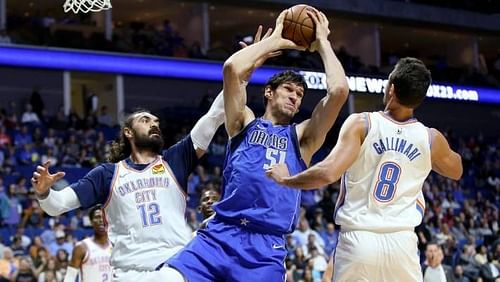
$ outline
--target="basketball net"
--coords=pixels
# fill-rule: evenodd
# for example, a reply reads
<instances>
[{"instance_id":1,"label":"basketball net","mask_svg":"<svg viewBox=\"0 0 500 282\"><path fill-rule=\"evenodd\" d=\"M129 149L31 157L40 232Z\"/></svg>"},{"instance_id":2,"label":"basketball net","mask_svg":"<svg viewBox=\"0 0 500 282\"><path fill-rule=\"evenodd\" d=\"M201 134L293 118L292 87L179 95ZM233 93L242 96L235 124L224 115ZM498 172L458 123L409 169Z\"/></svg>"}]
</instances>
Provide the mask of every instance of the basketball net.
<instances>
[{"instance_id":1,"label":"basketball net","mask_svg":"<svg viewBox=\"0 0 500 282\"><path fill-rule=\"evenodd\" d=\"M111 4L111 0L66 0L63 6L64 12L68 13L66 12L72 11L75 13L81 12L85 13L90 12L98 12L104 10L110 9L112 7Z\"/></svg>"}]
</instances>

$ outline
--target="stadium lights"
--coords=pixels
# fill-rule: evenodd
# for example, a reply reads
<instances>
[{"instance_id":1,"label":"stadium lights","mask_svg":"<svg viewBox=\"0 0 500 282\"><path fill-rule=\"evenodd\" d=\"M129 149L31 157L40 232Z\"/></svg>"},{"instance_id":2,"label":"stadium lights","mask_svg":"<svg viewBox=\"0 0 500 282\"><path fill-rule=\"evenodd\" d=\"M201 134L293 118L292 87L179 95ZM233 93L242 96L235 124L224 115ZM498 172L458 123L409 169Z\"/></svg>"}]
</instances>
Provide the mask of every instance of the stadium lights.
<instances>
[{"instance_id":1,"label":"stadium lights","mask_svg":"<svg viewBox=\"0 0 500 282\"><path fill-rule=\"evenodd\" d=\"M53 48L39 48L30 46L10 45L0 45L0 65L22 67L54 69L74 71L82 71L164 77L199 80L222 81L222 64L218 62L212 62L136 55L89 51L73 50ZM451 100L458 100L483 103L491 103L500 104L500 89L494 89L445 84L432 84L427 94L428 97ZM376 94L382 94L387 81L385 79L360 76L348 76L350 90L357 93ZM310 89L326 89L325 74L320 72L299 71L305 78ZM251 83L264 85L268 78L283 69L263 67L253 73Z\"/></svg>"}]
</instances>

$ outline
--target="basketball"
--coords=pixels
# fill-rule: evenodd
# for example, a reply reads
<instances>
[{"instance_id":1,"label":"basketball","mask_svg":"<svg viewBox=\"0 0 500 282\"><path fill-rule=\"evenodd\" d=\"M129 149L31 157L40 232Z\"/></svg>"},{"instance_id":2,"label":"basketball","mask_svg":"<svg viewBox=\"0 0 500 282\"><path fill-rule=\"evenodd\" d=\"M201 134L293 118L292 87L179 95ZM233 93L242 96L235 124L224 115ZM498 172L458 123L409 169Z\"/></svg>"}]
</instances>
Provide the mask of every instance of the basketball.
<instances>
[{"instance_id":1,"label":"basketball","mask_svg":"<svg viewBox=\"0 0 500 282\"><path fill-rule=\"evenodd\" d=\"M315 24L312 18L308 15L306 11L312 7L304 4L300 4L292 7L288 9L285 17L283 30L282 34L283 38L291 40L300 46L309 47L311 43L315 40Z\"/></svg>"}]
</instances>

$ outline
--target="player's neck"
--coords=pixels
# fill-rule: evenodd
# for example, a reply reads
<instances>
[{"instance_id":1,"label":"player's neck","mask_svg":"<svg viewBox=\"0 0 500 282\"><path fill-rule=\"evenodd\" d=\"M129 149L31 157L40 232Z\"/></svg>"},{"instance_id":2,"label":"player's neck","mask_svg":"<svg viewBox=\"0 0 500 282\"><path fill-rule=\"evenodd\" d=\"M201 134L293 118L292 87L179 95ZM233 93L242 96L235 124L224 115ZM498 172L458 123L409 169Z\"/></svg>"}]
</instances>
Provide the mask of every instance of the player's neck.
<instances>
[{"instance_id":1,"label":"player's neck","mask_svg":"<svg viewBox=\"0 0 500 282\"><path fill-rule=\"evenodd\" d=\"M273 125L286 125L290 124L290 118L283 115L278 115L274 114L270 111L266 111L262 117L263 119L271 121Z\"/></svg>"},{"instance_id":2,"label":"player's neck","mask_svg":"<svg viewBox=\"0 0 500 282\"><path fill-rule=\"evenodd\" d=\"M393 119L399 122L404 122L412 118L414 114L413 109L400 106L402 107L387 107L384 111L385 114L390 116Z\"/></svg>"},{"instance_id":3,"label":"player's neck","mask_svg":"<svg viewBox=\"0 0 500 282\"><path fill-rule=\"evenodd\" d=\"M156 159L157 155L157 153L150 151L143 150L145 151L132 150L130 157L133 163L138 164L148 164L152 162Z\"/></svg>"},{"instance_id":4,"label":"player's neck","mask_svg":"<svg viewBox=\"0 0 500 282\"><path fill-rule=\"evenodd\" d=\"M107 233L102 234L94 233L94 241L98 244L102 246L106 246L109 242L108 235Z\"/></svg>"}]
</instances>

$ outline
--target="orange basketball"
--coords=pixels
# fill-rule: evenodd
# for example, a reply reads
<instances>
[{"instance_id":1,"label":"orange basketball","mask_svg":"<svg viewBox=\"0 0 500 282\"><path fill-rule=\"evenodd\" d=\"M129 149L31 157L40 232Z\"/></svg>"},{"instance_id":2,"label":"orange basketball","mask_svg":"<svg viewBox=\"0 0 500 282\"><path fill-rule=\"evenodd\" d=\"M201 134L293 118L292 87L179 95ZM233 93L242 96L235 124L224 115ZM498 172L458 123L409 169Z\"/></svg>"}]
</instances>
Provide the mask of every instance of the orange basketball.
<instances>
[{"instance_id":1,"label":"orange basketball","mask_svg":"<svg viewBox=\"0 0 500 282\"><path fill-rule=\"evenodd\" d=\"M315 25L313 19L307 14L307 10L311 9L311 7L307 5L303 4L299 4L289 8L287 12L285 17L283 30L282 34L283 38L291 40L300 46L307 47L307 49L315 39Z\"/></svg>"}]
</instances>

